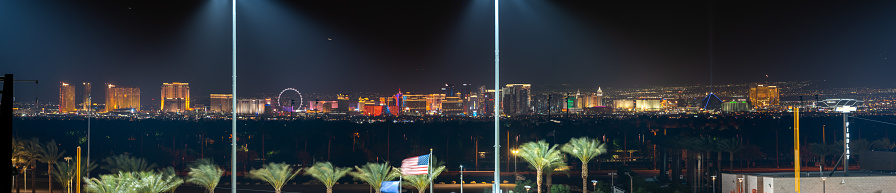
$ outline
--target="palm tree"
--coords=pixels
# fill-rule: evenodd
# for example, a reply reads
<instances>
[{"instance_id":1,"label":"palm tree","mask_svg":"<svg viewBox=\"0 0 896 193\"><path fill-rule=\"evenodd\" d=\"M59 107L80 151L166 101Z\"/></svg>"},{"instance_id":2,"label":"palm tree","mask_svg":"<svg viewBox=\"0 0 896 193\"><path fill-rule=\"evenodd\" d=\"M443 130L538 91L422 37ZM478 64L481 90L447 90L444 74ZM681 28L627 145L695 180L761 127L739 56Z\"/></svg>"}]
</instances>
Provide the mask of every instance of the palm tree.
<instances>
[{"instance_id":1,"label":"palm tree","mask_svg":"<svg viewBox=\"0 0 896 193\"><path fill-rule=\"evenodd\" d=\"M23 142L24 144L25 151L30 152L26 154L27 158L26 157L27 162L26 166L22 169L30 168L34 168L36 163L41 160L43 156L42 151L42 147L38 138L32 138L31 140ZM32 174L31 175L31 186L36 187L35 172L34 170L31 170ZM36 193L36 188L34 188L32 188L32 193ZM25 171L27 170L22 170Z\"/></svg>"},{"instance_id":2,"label":"palm tree","mask_svg":"<svg viewBox=\"0 0 896 193\"><path fill-rule=\"evenodd\" d=\"M836 145L828 145L816 143L810 143L809 146L809 150L813 153L817 154L819 156L821 163L822 166L826 166L825 164L825 160L827 156L836 154L837 150L837 149Z\"/></svg>"},{"instance_id":3,"label":"palm tree","mask_svg":"<svg viewBox=\"0 0 896 193\"><path fill-rule=\"evenodd\" d=\"M139 158L133 157L127 154L119 154L121 155L108 157L102 160L106 164L102 168L112 173L125 172L131 172L152 171L156 166L155 164L150 164L146 162L143 158Z\"/></svg>"},{"instance_id":4,"label":"palm tree","mask_svg":"<svg viewBox=\"0 0 896 193\"><path fill-rule=\"evenodd\" d=\"M177 177L166 177L162 174L154 172L144 172L120 172L116 175L101 175L99 180L96 178L86 179L87 189L90 191L98 193L157 193L171 191L184 182Z\"/></svg>"},{"instance_id":5,"label":"palm tree","mask_svg":"<svg viewBox=\"0 0 896 193\"><path fill-rule=\"evenodd\" d=\"M17 174L22 174L27 170L25 170L31 161L31 157L34 152L29 151L28 147L27 142L17 138L12 138L11 142L12 150L12 161L14 165L16 172L15 181L19 181L17 179L19 175ZM15 188L17 193L20 192L19 183L15 183Z\"/></svg>"},{"instance_id":6,"label":"palm tree","mask_svg":"<svg viewBox=\"0 0 896 193\"><path fill-rule=\"evenodd\" d=\"M249 177L267 182L274 188L276 193L280 193L282 188L287 182L295 177L301 170L301 168L293 170L289 164L283 163L270 163L265 165L260 169L254 169L249 172Z\"/></svg>"},{"instance_id":7,"label":"palm tree","mask_svg":"<svg viewBox=\"0 0 896 193\"><path fill-rule=\"evenodd\" d=\"M724 151L729 153L729 168L733 173L733 154L745 148L743 147L741 142L736 138L732 138L730 139L726 139L720 140L718 144L718 148Z\"/></svg>"},{"instance_id":8,"label":"palm tree","mask_svg":"<svg viewBox=\"0 0 896 193\"><path fill-rule=\"evenodd\" d=\"M188 174L189 178L185 181L188 183L199 185L205 188L208 193L214 193L214 189L218 184L224 172L223 170L209 160L201 159L195 162L199 163L190 168L190 172Z\"/></svg>"},{"instance_id":9,"label":"palm tree","mask_svg":"<svg viewBox=\"0 0 896 193\"><path fill-rule=\"evenodd\" d=\"M556 162L552 164L546 166L544 169L545 185L545 189L549 192L547 193L551 193L552 181L552 176L555 170L559 168L563 168L567 167L566 161L564 157L561 162ZM563 170L562 172L567 174L567 178L568 176L568 172L567 170Z\"/></svg>"},{"instance_id":10,"label":"palm tree","mask_svg":"<svg viewBox=\"0 0 896 193\"><path fill-rule=\"evenodd\" d=\"M49 192L52 193L53 191L53 184L52 179L53 179L52 175L53 167L52 167L58 160L62 158L65 152L64 150L60 152L56 143L55 140L50 140L41 150L41 156L39 160L40 161L48 164L48 174L50 177L48 181L49 185Z\"/></svg>"},{"instance_id":11,"label":"palm tree","mask_svg":"<svg viewBox=\"0 0 896 193\"><path fill-rule=\"evenodd\" d=\"M530 142L526 143L521 146L521 150L519 154L522 158L528 162L536 169L537 179L536 181L538 189L537 193L542 193L542 179L543 171L546 166L554 164L562 161L562 157L559 150L557 150L557 145L551 146L543 140L536 142Z\"/></svg>"},{"instance_id":12,"label":"palm tree","mask_svg":"<svg viewBox=\"0 0 896 193\"><path fill-rule=\"evenodd\" d=\"M884 138L873 141L871 145L873 149L878 150L889 150L895 148L896 148L896 144L892 143L889 138L886 137Z\"/></svg>"},{"instance_id":13,"label":"palm tree","mask_svg":"<svg viewBox=\"0 0 896 193\"><path fill-rule=\"evenodd\" d=\"M85 179L86 189L91 192L98 193L136 193L139 187L139 181L138 177L130 173L119 172L118 174L114 174L100 175L100 179L95 178Z\"/></svg>"},{"instance_id":14,"label":"palm tree","mask_svg":"<svg viewBox=\"0 0 896 193\"><path fill-rule=\"evenodd\" d=\"M182 183L173 184L174 186L167 191L165 192L168 192L173 193L179 186L183 184L184 180L177 176L177 174L173 167L170 167L170 166L163 169L160 169L159 172L163 178L170 178L181 182Z\"/></svg>"},{"instance_id":15,"label":"palm tree","mask_svg":"<svg viewBox=\"0 0 896 193\"><path fill-rule=\"evenodd\" d=\"M399 170L389 165L389 161L384 163L368 163L360 167L355 166L355 171L349 172L355 179L363 181L368 183L377 193L381 193L380 188L382 181L388 181L393 180L401 175Z\"/></svg>"},{"instance_id":16,"label":"palm tree","mask_svg":"<svg viewBox=\"0 0 896 193\"><path fill-rule=\"evenodd\" d=\"M573 138L567 143L562 146L561 151L562 151L579 159L582 163L582 174L581 172L583 187L583 193L587 193L588 165L591 160L597 156L606 153L607 151L604 143L602 143L596 139L592 139L587 137L582 137L580 138Z\"/></svg>"},{"instance_id":17,"label":"palm tree","mask_svg":"<svg viewBox=\"0 0 896 193\"><path fill-rule=\"evenodd\" d=\"M430 179L433 179L440 175L441 171L442 173L446 167L444 166L439 166L432 170L432 178L431 178L427 175L416 175L404 176L403 179L406 182L417 189L419 193L424 193L426 188L428 187L430 183ZM431 160L434 161L436 160Z\"/></svg>"},{"instance_id":18,"label":"palm tree","mask_svg":"<svg viewBox=\"0 0 896 193\"><path fill-rule=\"evenodd\" d=\"M62 185L64 190L70 189L68 181L77 178L76 168L76 163L72 162L57 162L55 165L54 170L51 171L52 177L56 179L56 181ZM89 163L81 166L81 171L82 177L86 177L87 174L96 168L96 164L92 161ZM81 159L86 159L85 157Z\"/></svg>"},{"instance_id":19,"label":"palm tree","mask_svg":"<svg viewBox=\"0 0 896 193\"><path fill-rule=\"evenodd\" d=\"M183 180L175 176L169 176L163 173L149 172L138 172L136 174L139 179L139 184L138 193L153 193L168 192L172 192L183 183Z\"/></svg>"},{"instance_id":20,"label":"palm tree","mask_svg":"<svg viewBox=\"0 0 896 193\"><path fill-rule=\"evenodd\" d=\"M334 167L330 162L320 162L316 163L305 171L304 175L311 176L321 182L325 185L327 189L327 193L332 193L332 189L333 185L337 182L337 180L345 176L351 169L351 168Z\"/></svg>"}]
</instances>

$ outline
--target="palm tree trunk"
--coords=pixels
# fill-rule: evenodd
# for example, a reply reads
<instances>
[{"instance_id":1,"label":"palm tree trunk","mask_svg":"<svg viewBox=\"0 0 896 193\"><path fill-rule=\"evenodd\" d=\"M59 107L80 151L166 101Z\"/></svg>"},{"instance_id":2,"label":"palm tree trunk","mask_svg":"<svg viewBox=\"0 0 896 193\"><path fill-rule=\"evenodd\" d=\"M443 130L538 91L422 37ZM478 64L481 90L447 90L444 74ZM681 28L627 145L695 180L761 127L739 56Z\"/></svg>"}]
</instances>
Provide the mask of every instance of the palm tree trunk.
<instances>
[{"instance_id":1,"label":"palm tree trunk","mask_svg":"<svg viewBox=\"0 0 896 193\"><path fill-rule=\"evenodd\" d=\"M33 187L36 187L35 174L36 174L34 169L33 171L32 169L31 183L32 187L32 191L30 192L35 193L36 193L36 188ZM32 165L36 164L37 163L32 163Z\"/></svg>"},{"instance_id":2,"label":"palm tree trunk","mask_svg":"<svg viewBox=\"0 0 896 193\"><path fill-rule=\"evenodd\" d=\"M582 166L582 174L581 172L583 186L582 187L583 193L587 193L587 187L588 169L588 165L587 163L583 163Z\"/></svg>"},{"instance_id":3,"label":"palm tree trunk","mask_svg":"<svg viewBox=\"0 0 896 193\"><path fill-rule=\"evenodd\" d=\"M537 193L542 193L542 181L543 169L539 168L538 170L537 168L537 180L536 178L537 184Z\"/></svg>"},{"instance_id":4,"label":"palm tree trunk","mask_svg":"<svg viewBox=\"0 0 896 193\"><path fill-rule=\"evenodd\" d=\"M718 160L716 164L718 169L718 176L721 176L722 168L721 164L722 158L722 151L718 151L717 154L717 160Z\"/></svg>"},{"instance_id":5,"label":"palm tree trunk","mask_svg":"<svg viewBox=\"0 0 896 193\"><path fill-rule=\"evenodd\" d=\"M545 189L547 193L550 193L551 191L550 189L552 185L552 175L553 171L549 171L551 172L545 172L545 178L546 185Z\"/></svg>"},{"instance_id":6,"label":"palm tree trunk","mask_svg":"<svg viewBox=\"0 0 896 193\"><path fill-rule=\"evenodd\" d=\"M48 163L48 179L49 189L49 193L51 193L53 192L52 173L51 174L52 168L52 164Z\"/></svg>"},{"instance_id":7,"label":"palm tree trunk","mask_svg":"<svg viewBox=\"0 0 896 193\"><path fill-rule=\"evenodd\" d=\"M672 175L671 177L673 184L680 184L681 166L680 167L681 159L681 149L674 149L672 152L673 161L671 162L672 168Z\"/></svg>"},{"instance_id":8,"label":"palm tree trunk","mask_svg":"<svg viewBox=\"0 0 896 193\"><path fill-rule=\"evenodd\" d=\"M327 193L332 193L332 187L327 187Z\"/></svg>"},{"instance_id":9,"label":"palm tree trunk","mask_svg":"<svg viewBox=\"0 0 896 193\"><path fill-rule=\"evenodd\" d=\"M281 189L275 189L275 193L281 193Z\"/></svg>"},{"instance_id":10,"label":"palm tree trunk","mask_svg":"<svg viewBox=\"0 0 896 193\"><path fill-rule=\"evenodd\" d=\"M734 173L733 166L733 153L735 152L729 152L729 166L730 172Z\"/></svg>"},{"instance_id":11,"label":"palm tree trunk","mask_svg":"<svg viewBox=\"0 0 896 193\"><path fill-rule=\"evenodd\" d=\"M20 188L18 180L18 176L20 175L15 175L14 178L15 182L14 186L15 184L16 193L20 193Z\"/></svg>"}]
</instances>

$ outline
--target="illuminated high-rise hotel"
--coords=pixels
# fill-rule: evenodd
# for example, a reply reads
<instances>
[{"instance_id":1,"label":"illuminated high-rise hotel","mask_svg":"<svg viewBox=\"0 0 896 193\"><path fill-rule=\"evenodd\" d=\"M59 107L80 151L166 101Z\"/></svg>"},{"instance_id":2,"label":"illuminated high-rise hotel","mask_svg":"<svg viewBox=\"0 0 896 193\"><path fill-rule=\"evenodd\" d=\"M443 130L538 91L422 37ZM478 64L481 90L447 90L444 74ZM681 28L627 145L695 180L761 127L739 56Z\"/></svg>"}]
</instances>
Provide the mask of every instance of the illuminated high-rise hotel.
<instances>
[{"instance_id":1,"label":"illuminated high-rise hotel","mask_svg":"<svg viewBox=\"0 0 896 193\"><path fill-rule=\"evenodd\" d=\"M231 113L233 109L232 98L233 100L232 94L210 94L210 111L220 113Z\"/></svg>"},{"instance_id":2,"label":"illuminated high-rise hotel","mask_svg":"<svg viewBox=\"0 0 896 193\"><path fill-rule=\"evenodd\" d=\"M161 112L183 112L191 109L190 102L190 92L189 83L174 82L170 83L163 83L161 90Z\"/></svg>"},{"instance_id":3,"label":"illuminated high-rise hotel","mask_svg":"<svg viewBox=\"0 0 896 193\"><path fill-rule=\"evenodd\" d=\"M83 90L82 97L81 110L84 111L91 111L92 104L91 93L91 83L83 82L82 84L84 88Z\"/></svg>"},{"instance_id":4,"label":"illuminated high-rise hotel","mask_svg":"<svg viewBox=\"0 0 896 193\"><path fill-rule=\"evenodd\" d=\"M514 115L529 114L531 107L530 103L531 99L531 84L508 84L501 90L502 102L502 112L506 115Z\"/></svg>"},{"instance_id":5,"label":"illuminated high-rise hotel","mask_svg":"<svg viewBox=\"0 0 896 193\"><path fill-rule=\"evenodd\" d=\"M106 112L110 112L119 109L133 109L137 111L141 110L140 101L140 89L138 88L119 87L108 83L106 93L106 99L105 108Z\"/></svg>"},{"instance_id":6,"label":"illuminated high-rise hotel","mask_svg":"<svg viewBox=\"0 0 896 193\"><path fill-rule=\"evenodd\" d=\"M603 101L603 92L600 87L599 87L596 93L594 94L596 95L595 104L594 106L604 106Z\"/></svg>"},{"instance_id":7,"label":"illuminated high-rise hotel","mask_svg":"<svg viewBox=\"0 0 896 193\"><path fill-rule=\"evenodd\" d=\"M758 85L758 86L750 88L749 96L749 100L755 108L761 108L779 104L779 94L777 86Z\"/></svg>"},{"instance_id":8,"label":"illuminated high-rise hotel","mask_svg":"<svg viewBox=\"0 0 896 193\"><path fill-rule=\"evenodd\" d=\"M59 89L59 107L58 109L60 113L64 113L77 111L75 96L75 86L67 83L61 82Z\"/></svg>"}]
</instances>

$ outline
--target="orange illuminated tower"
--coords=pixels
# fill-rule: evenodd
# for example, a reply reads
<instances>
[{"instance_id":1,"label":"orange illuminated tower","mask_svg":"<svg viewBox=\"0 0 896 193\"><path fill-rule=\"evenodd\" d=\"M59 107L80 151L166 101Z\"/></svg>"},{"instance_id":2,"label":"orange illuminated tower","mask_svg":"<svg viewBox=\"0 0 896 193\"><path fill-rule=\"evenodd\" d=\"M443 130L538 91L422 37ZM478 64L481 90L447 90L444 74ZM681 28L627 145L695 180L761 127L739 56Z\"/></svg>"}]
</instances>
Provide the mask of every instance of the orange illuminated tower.
<instances>
[{"instance_id":1,"label":"orange illuminated tower","mask_svg":"<svg viewBox=\"0 0 896 193\"><path fill-rule=\"evenodd\" d=\"M749 99L753 106L757 108L761 108L780 104L779 103L779 94L777 86L758 85L758 86L750 88Z\"/></svg>"},{"instance_id":2,"label":"orange illuminated tower","mask_svg":"<svg viewBox=\"0 0 896 193\"><path fill-rule=\"evenodd\" d=\"M75 86L61 81L59 89L59 107L58 109L60 113L64 113L77 111L75 99Z\"/></svg>"},{"instance_id":3,"label":"orange illuminated tower","mask_svg":"<svg viewBox=\"0 0 896 193\"><path fill-rule=\"evenodd\" d=\"M106 112L110 112L119 109L133 109L137 111L141 110L140 99L140 89L138 88L119 87L108 83L106 93L106 102L105 106Z\"/></svg>"},{"instance_id":4,"label":"orange illuminated tower","mask_svg":"<svg viewBox=\"0 0 896 193\"><path fill-rule=\"evenodd\" d=\"M188 83L174 82L170 83L163 83L161 90L161 111L164 112L173 112L173 113L186 111L191 110L190 105L190 89Z\"/></svg>"},{"instance_id":5,"label":"orange illuminated tower","mask_svg":"<svg viewBox=\"0 0 896 193\"><path fill-rule=\"evenodd\" d=\"M91 83L83 82L82 84L84 88L82 95L82 99L81 108L82 111L87 111L87 112L91 111L92 104L91 93Z\"/></svg>"}]
</instances>

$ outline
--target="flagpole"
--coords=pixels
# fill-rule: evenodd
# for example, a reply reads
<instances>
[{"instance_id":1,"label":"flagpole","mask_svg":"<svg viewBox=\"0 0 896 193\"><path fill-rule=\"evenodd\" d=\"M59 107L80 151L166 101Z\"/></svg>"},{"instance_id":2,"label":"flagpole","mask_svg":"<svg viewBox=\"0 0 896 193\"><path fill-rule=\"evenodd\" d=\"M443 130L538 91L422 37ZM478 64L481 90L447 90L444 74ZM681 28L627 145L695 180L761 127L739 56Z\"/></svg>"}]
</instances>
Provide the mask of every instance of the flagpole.
<instances>
[{"instance_id":1,"label":"flagpole","mask_svg":"<svg viewBox=\"0 0 896 193\"><path fill-rule=\"evenodd\" d=\"M427 168L428 168L428 173L430 184L430 193L434 193L433 190L432 172L432 164L433 156L432 158L433 151L434 150L430 149L429 160L428 158L429 164Z\"/></svg>"}]
</instances>

